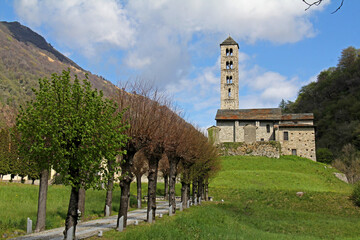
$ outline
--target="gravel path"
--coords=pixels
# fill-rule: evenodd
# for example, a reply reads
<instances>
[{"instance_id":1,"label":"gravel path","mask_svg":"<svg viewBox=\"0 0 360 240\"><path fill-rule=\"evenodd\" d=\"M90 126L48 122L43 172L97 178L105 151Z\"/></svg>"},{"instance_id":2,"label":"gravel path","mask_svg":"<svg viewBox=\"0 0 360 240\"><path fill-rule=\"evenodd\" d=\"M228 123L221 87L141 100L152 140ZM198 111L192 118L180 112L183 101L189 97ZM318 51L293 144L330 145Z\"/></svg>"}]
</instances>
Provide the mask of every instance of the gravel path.
<instances>
[{"instance_id":1,"label":"gravel path","mask_svg":"<svg viewBox=\"0 0 360 240\"><path fill-rule=\"evenodd\" d=\"M76 228L76 239L82 239L98 235L100 231L105 232L116 228L117 219L117 215L107 217L95 220L84 222L79 223ZM38 233L34 233L15 238L12 239L23 240L21 239L34 240L46 240L51 239L60 240L64 239L63 233L64 227L48 230ZM133 225L137 220L139 223L146 220L146 208L128 212L127 225ZM157 203L156 216L168 214L168 202L162 201ZM180 202L177 202L177 209L179 209Z\"/></svg>"}]
</instances>

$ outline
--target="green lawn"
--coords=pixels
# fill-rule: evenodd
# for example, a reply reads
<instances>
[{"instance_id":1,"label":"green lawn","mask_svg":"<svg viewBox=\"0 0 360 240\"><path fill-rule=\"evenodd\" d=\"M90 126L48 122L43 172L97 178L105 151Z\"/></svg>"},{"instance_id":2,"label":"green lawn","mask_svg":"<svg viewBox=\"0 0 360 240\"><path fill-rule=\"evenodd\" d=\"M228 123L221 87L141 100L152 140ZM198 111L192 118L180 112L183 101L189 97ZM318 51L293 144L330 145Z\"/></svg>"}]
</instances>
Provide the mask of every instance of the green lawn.
<instances>
[{"instance_id":1,"label":"green lawn","mask_svg":"<svg viewBox=\"0 0 360 240\"><path fill-rule=\"evenodd\" d=\"M29 216L33 221L33 227L35 229L37 208L38 186L16 183L0 182L0 239L5 232L9 236L14 236L15 231L21 234L26 233L26 220ZM47 211L46 228L49 229L64 226L70 194L70 187L66 187L59 185L50 185L48 190ZM105 201L105 196L106 192L103 190L87 190L86 193L85 213L84 220L94 219L103 216L103 212ZM120 202L120 188L118 187L114 190L113 199L113 207L112 205L113 214L117 214ZM164 183L158 183L157 195L163 195ZM131 188L132 199L135 199L136 191L136 183L132 183ZM147 184L142 184L142 189L143 197L147 192ZM180 185L177 188L177 194L180 195ZM133 201L135 207L136 205L136 200Z\"/></svg>"},{"instance_id":2,"label":"green lawn","mask_svg":"<svg viewBox=\"0 0 360 240\"><path fill-rule=\"evenodd\" d=\"M208 202L176 214L174 217L167 217L156 220L156 224L151 225L131 226L121 233L114 231L106 232L104 239L360 239L360 211L349 199L352 190L352 186L342 182L333 176L335 170L319 163L315 163L307 159L289 156L278 159L271 159L263 157L222 157L222 169L210 184L210 195L215 198L215 202ZM300 198L295 195L297 191L302 191L306 194Z\"/></svg>"}]
</instances>

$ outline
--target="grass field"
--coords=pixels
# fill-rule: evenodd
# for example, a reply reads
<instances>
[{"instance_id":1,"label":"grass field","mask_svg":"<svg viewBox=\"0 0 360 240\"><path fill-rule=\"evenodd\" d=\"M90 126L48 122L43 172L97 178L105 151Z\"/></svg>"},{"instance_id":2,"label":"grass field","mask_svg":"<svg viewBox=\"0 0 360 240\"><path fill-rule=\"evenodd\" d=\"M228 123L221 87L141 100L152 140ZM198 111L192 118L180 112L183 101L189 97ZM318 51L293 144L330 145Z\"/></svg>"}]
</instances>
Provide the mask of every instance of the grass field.
<instances>
[{"instance_id":1,"label":"grass field","mask_svg":"<svg viewBox=\"0 0 360 240\"><path fill-rule=\"evenodd\" d=\"M114 231L107 232L102 239L360 239L360 210L348 199L353 187L339 180L332 175L335 170L319 163L315 163L310 160L291 156L286 156L279 159L272 159L261 157L222 157L222 169L210 183L210 195L215 198L215 202L208 202L176 214L174 217L167 217L156 220L156 225L143 224L139 226L129 226L126 231L121 233ZM304 196L300 198L295 195L299 191L305 192ZM219 200L224 199L223 203Z\"/></svg>"},{"instance_id":2,"label":"grass field","mask_svg":"<svg viewBox=\"0 0 360 240\"><path fill-rule=\"evenodd\" d=\"M16 183L0 182L0 238L5 234L8 236L17 236L13 233L18 231L18 234L24 234L26 231L26 220L29 216L33 221L33 228L35 228L37 208L38 186ZM69 201L70 193L70 187L66 187L59 185L50 185L48 190L47 211L46 228L49 229L64 226ZM86 192L85 215L83 220L87 220L102 217L105 201L105 196L106 192L103 190L87 190ZM118 186L113 193L113 207L112 205L113 214L117 214L119 208L120 198L120 189ZM132 183L131 188L132 199L135 199L136 189L136 183ZM158 183L158 195L163 195L164 183ZM147 184L142 184L143 197L147 192ZM180 195L180 185L177 188L177 194ZM136 206L136 199L133 204Z\"/></svg>"}]
</instances>

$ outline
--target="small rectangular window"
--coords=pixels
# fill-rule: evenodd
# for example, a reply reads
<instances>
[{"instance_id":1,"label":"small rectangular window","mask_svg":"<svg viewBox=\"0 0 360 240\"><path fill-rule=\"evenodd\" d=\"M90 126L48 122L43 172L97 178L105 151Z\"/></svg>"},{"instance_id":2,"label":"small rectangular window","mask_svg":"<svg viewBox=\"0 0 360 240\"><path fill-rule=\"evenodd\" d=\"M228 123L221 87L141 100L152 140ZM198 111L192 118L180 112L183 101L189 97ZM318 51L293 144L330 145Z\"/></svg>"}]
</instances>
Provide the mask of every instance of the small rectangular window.
<instances>
[{"instance_id":1,"label":"small rectangular window","mask_svg":"<svg viewBox=\"0 0 360 240\"><path fill-rule=\"evenodd\" d=\"M284 140L287 140L285 141L289 140L289 137L288 132L284 132Z\"/></svg>"},{"instance_id":2,"label":"small rectangular window","mask_svg":"<svg viewBox=\"0 0 360 240\"><path fill-rule=\"evenodd\" d=\"M296 155L295 156L297 155L297 150L296 149L292 149L292 155Z\"/></svg>"},{"instance_id":3,"label":"small rectangular window","mask_svg":"<svg viewBox=\"0 0 360 240\"><path fill-rule=\"evenodd\" d=\"M268 124L266 125L267 133L270 133L270 125Z\"/></svg>"}]
</instances>

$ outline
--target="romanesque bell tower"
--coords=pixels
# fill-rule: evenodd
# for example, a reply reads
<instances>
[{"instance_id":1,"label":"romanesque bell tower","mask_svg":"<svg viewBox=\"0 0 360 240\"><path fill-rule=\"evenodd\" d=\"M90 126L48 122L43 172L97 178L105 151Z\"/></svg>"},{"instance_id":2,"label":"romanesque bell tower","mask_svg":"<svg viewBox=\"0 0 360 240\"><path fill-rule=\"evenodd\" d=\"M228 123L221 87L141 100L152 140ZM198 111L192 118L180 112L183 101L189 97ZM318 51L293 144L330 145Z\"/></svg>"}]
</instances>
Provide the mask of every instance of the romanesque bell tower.
<instances>
[{"instance_id":1,"label":"romanesque bell tower","mask_svg":"<svg viewBox=\"0 0 360 240\"><path fill-rule=\"evenodd\" d=\"M220 87L221 105L220 109L239 109L239 79L238 60L239 46L230 36L220 44L221 54L221 74Z\"/></svg>"}]
</instances>

